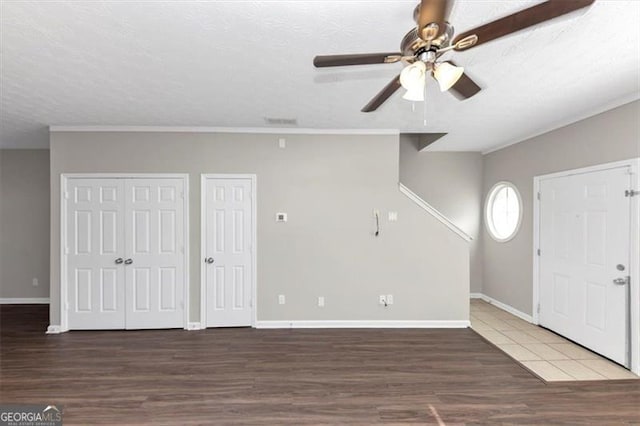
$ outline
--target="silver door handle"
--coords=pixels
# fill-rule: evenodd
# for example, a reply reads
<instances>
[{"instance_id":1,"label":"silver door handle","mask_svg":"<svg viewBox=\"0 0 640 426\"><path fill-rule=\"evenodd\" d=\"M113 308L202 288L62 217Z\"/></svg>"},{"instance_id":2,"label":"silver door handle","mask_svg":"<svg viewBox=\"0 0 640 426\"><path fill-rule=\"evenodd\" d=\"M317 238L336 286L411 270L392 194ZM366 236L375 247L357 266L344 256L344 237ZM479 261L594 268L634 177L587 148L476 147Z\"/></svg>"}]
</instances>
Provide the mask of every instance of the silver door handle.
<instances>
[{"instance_id":1,"label":"silver door handle","mask_svg":"<svg viewBox=\"0 0 640 426\"><path fill-rule=\"evenodd\" d=\"M210 264L214 263L214 259L211 257L209 257L205 259L205 262L209 264Z\"/></svg>"},{"instance_id":2,"label":"silver door handle","mask_svg":"<svg viewBox=\"0 0 640 426\"><path fill-rule=\"evenodd\" d=\"M629 276L622 278L617 278L613 280L613 283L617 285L626 285L629 281Z\"/></svg>"},{"instance_id":3,"label":"silver door handle","mask_svg":"<svg viewBox=\"0 0 640 426\"><path fill-rule=\"evenodd\" d=\"M128 260L127 258L124 262L125 265L129 265L133 263L133 261L130 257Z\"/></svg>"},{"instance_id":4,"label":"silver door handle","mask_svg":"<svg viewBox=\"0 0 640 426\"><path fill-rule=\"evenodd\" d=\"M123 258L118 258L115 260L115 264L122 264L123 262Z\"/></svg>"}]
</instances>

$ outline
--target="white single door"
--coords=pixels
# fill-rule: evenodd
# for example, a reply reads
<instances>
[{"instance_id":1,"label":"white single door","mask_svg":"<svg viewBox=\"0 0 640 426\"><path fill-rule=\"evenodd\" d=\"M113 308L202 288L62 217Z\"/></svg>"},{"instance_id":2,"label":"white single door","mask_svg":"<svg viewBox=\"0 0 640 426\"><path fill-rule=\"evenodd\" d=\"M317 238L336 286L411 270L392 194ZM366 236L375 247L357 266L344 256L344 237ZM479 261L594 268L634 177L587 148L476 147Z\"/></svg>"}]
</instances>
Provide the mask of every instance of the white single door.
<instances>
[{"instance_id":1,"label":"white single door","mask_svg":"<svg viewBox=\"0 0 640 426\"><path fill-rule=\"evenodd\" d=\"M248 178L207 178L204 184L205 221L203 233L205 253L204 259L205 265L204 271L205 287L206 327L215 327L250 326L252 322L253 269L252 254L252 180Z\"/></svg>"},{"instance_id":2,"label":"white single door","mask_svg":"<svg viewBox=\"0 0 640 426\"><path fill-rule=\"evenodd\" d=\"M124 282L124 188L123 181L116 179L69 179L65 193L66 201L66 246L65 251L67 255L67 297L68 323L70 329L122 329L125 325Z\"/></svg>"},{"instance_id":3,"label":"white single door","mask_svg":"<svg viewBox=\"0 0 640 426\"><path fill-rule=\"evenodd\" d=\"M539 321L541 325L557 332L625 366L629 366L629 281L625 278L629 275L630 243L630 199L625 196L625 190L629 188L631 176L628 166L605 170L540 180L540 254Z\"/></svg>"},{"instance_id":4,"label":"white single door","mask_svg":"<svg viewBox=\"0 0 640 426\"><path fill-rule=\"evenodd\" d=\"M159 328L178 328L184 326L185 303L184 296L185 240L184 231L184 186L182 179L171 179L128 179L125 183L124 192L126 197L125 218L125 277L126 329Z\"/></svg>"}]
</instances>

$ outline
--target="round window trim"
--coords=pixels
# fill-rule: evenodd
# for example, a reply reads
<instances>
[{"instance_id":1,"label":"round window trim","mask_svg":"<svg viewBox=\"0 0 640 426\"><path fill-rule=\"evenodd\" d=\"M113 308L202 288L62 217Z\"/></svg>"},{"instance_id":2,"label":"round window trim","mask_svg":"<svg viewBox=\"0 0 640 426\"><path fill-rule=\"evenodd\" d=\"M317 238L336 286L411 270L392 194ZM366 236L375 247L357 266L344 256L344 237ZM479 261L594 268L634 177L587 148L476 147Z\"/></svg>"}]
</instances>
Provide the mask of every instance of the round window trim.
<instances>
[{"instance_id":1,"label":"round window trim","mask_svg":"<svg viewBox=\"0 0 640 426\"><path fill-rule=\"evenodd\" d=\"M489 191L485 201L484 218L486 228L488 233L492 239L498 242L507 242L513 239L519 231L522 222L523 206L521 195L519 191L515 185L508 181L499 181ZM507 188L512 190L516 194L518 205L518 217L517 222L510 235L502 238L496 232L492 217L492 208L497 194L502 190Z\"/></svg>"}]
</instances>

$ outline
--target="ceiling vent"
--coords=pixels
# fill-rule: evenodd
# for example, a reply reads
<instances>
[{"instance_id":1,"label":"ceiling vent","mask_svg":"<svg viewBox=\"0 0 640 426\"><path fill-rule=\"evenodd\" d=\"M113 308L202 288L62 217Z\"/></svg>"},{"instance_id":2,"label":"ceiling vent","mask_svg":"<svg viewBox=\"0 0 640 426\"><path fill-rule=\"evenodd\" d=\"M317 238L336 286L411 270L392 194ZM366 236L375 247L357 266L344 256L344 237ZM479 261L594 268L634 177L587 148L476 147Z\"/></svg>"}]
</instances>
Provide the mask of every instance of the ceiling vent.
<instances>
[{"instance_id":1,"label":"ceiling vent","mask_svg":"<svg viewBox=\"0 0 640 426\"><path fill-rule=\"evenodd\" d=\"M264 118L265 122L269 125L280 126L297 126L297 119L293 118L281 118L266 117Z\"/></svg>"}]
</instances>

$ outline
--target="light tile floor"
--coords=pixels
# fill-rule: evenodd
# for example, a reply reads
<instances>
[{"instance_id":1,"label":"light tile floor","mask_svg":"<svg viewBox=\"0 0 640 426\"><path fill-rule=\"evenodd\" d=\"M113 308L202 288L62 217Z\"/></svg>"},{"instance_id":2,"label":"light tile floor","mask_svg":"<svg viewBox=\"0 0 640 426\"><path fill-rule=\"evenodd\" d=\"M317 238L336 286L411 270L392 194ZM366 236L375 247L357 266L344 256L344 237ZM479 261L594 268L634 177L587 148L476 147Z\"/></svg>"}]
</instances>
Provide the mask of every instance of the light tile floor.
<instances>
[{"instance_id":1,"label":"light tile floor","mask_svg":"<svg viewBox=\"0 0 640 426\"><path fill-rule=\"evenodd\" d=\"M480 299L471 299L471 326L476 332L541 378L546 381L576 381L599 380L638 379L639 377L619 365L600 356L551 332L527 322Z\"/></svg>"}]
</instances>

